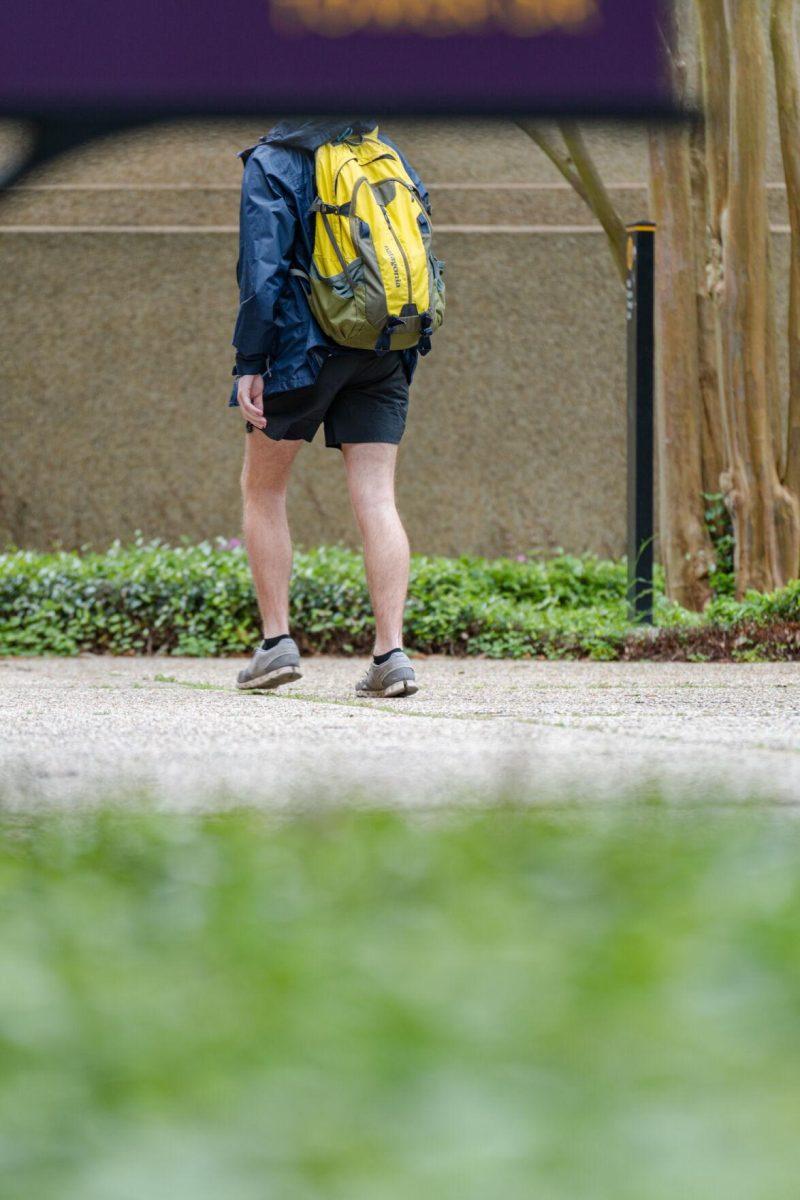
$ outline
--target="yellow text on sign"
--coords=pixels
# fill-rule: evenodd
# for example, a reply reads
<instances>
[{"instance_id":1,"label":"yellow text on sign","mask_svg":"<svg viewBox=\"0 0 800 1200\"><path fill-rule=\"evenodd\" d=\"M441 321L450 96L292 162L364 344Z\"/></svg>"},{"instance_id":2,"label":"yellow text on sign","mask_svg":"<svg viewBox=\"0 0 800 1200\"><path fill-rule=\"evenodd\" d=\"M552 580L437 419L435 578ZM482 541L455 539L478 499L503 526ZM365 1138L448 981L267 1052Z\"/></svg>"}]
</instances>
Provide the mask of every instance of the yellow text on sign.
<instances>
[{"instance_id":1,"label":"yellow text on sign","mask_svg":"<svg viewBox=\"0 0 800 1200\"><path fill-rule=\"evenodd\" d=\"M274 22L281 28L340 36L362 31L404 32L437 35L488 30L494 27L525 36L556 30L578 32L600 15L598 0L272 0L271 7Z\"/></svg>"}]
</instances>

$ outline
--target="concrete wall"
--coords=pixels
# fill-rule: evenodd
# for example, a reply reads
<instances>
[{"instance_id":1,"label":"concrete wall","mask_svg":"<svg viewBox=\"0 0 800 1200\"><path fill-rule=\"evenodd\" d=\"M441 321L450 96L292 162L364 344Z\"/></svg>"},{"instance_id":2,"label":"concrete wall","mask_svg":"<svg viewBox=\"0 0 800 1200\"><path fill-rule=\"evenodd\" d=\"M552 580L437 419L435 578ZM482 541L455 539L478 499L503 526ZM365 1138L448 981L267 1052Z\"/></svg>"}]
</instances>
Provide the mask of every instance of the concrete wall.
<instances>
[{"instance_id":1,"label":"concrete wall","mask_svg":"<svg viewBox=\"0 0 800 1200\"><path fill-rule=\"evenodd\" d=\"M32 546L102 544L138 530L172 539L236 534L239 525L238 472L243 434L239 415L226 409L232 358L229 343L235 309L236 222L240 168L235 151L257 139L266 121L187 124L142 131L95 145L56 164L0 203L3 320L0 326L0 408L4 438L0 467L0 540ZM433 552L511 553L556 547L618 554L624 542L624 302L603 237L545 159L511 123L418 123L389 125L431 185L439 253L448 263L449 318L415 384L400 474L401 503L415 548ZM300 542L355 541L337 454L317 444L303 455L290 501ZM596 129L592 144L626 218L647 213L645 143L641 133ZM771 189L775 221L784 221L782 192ZM785 237L777 236L776 262L785 262ZM773 149L771 172L779 180L779 162Z\"/></svg>"}]
</instances>

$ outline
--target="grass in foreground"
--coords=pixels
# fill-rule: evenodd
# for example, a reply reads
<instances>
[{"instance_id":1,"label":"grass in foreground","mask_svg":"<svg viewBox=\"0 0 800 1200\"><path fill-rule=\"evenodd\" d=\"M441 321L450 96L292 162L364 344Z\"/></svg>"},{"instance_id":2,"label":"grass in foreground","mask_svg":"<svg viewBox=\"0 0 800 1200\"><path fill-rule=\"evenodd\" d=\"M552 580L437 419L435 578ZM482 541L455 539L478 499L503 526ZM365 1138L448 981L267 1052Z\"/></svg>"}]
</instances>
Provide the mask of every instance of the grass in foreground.
<instances>
[{"instance_id":1,"label":"grass in foreground","mask_svg":"<svg viewBox=\"0 0 800 1200\"><path fill-rule=\"evenodd\" d=\"M800 827L790 819L745 813L698 817L645 808L615 817L506 811L444 819L342 813L300 816L280 823L243 813L205 819L107 814L4 822L0 852L0 1197L47 1200L404 1200L415 1195L445 1200L675 1200L791 1200L798 1191L800 1107Z\"/></svg>"},{"instance_id":2,"label":"grass in foreground","mask_svg":"<svg viewBox=\"0 0 800 1200\"><path fill-rule=\"evenodd\" d=\"M548 559L521 557L514 559L413 557L406 627L408 646L420 652L519 658L524 656L758 661L800 659L800 581L770 596L752 594L739 603L723 589L702 618L668 602L659 589L655 599L657 631L639 631L628 623L625 563L562 555ZM176 547L140 541L131 546L114 545L106 554L15 551L0 556L0 654L151 653L206 656L249 653L257 637L257 612L243 547L222 542ZM371 648L373 622L360 555L341 547L321 547L296 555L291 600L291 623L304 652L365 653Z\"/></svg>"}]
</instances>

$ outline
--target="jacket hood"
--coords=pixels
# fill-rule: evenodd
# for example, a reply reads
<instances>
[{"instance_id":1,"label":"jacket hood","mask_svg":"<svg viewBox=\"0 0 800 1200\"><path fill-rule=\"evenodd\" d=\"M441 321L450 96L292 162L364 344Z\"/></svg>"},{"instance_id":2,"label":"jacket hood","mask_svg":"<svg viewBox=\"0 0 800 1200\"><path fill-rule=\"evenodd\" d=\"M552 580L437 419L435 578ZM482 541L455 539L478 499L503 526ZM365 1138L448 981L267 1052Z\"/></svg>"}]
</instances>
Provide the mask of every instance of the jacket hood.
<instances>
[{"instance_id":1,"label":"jacket hood","mask_svg":"<svg viewBox=\"0 0 800 1200\"><path fill-rule=\"evenodd\" d=\"M277 123L262 140L268 144L274 144L314 151L327 142L335 140L345 133L366 134L376 127L377 121L359 117L330 118L290 119Z\"/></svg>"}]
</instances>

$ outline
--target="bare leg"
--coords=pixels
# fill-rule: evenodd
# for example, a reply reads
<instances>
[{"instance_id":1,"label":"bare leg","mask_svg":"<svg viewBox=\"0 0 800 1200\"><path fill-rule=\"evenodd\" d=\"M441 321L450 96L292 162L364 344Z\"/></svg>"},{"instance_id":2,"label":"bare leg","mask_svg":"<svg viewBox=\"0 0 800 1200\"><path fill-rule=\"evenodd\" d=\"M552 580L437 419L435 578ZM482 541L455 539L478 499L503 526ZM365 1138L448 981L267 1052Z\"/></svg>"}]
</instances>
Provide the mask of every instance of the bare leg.
<instances>
[{"instance_id":1,"label":"bare leg","mask_svg":"<svg viewBox=\"0 0 800 1200\"><path fill-rule=\"evenodd\" d=\"M395 504L394 484L397 446L385 443L346 444L342 447L352 506L362 534L367 580L376 623L375 654L381 654L403 645L403 615L408 586L409 564L409 546L407 537Z\"/></svg>"},{"instance_id":2,"label":"bare leg","mask_svg":"<svg viewBox=\"0 0 800 1200\"><path fill-rule=\"evenodd\" d=\"M243 531L263 624L264 638L274 637L289 632L289 585L292 562L292 546L286 511L286 495L292 463L303 443L299 441L273 441L257 430L246 436L245 455L242 476L243 511Z\"/></svg>"}]
</instances>

